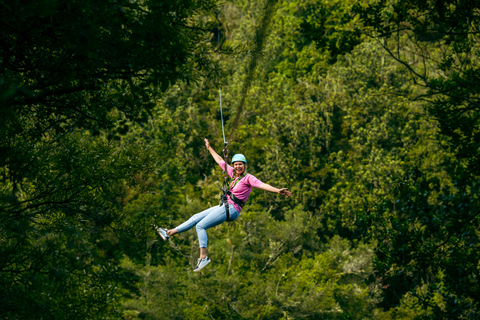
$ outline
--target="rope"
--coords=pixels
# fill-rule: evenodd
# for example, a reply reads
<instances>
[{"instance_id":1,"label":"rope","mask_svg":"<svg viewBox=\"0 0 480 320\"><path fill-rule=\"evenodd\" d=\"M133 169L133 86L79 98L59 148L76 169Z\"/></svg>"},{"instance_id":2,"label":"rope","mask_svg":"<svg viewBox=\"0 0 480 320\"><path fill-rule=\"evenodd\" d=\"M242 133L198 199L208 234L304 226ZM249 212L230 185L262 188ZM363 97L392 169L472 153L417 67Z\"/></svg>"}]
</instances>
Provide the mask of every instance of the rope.
<instances>
[{"instance_id":1,"label":"rope","mask_svg":"<svg viewBox=\"0 0 480 320\"><path fill-rule=\"evenodd\" d=\"M225 139L224 122L223 117L222 104L221 89L221 85L219 85L219 92L220 108L221 117L222 129L224 143L226 143Z\"/></svg>"}]
</instances>

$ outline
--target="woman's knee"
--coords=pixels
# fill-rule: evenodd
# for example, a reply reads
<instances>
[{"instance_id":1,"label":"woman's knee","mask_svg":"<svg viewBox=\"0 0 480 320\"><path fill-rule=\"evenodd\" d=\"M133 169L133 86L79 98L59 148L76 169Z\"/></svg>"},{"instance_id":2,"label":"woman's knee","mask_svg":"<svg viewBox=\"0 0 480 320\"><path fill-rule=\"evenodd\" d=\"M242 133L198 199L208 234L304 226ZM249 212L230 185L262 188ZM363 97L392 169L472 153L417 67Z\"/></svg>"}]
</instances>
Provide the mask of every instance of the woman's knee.
<instances>
[{"instance_id":1,"label":"woman's knee","mask_svg":"<svg viewBox=\"0 0 480 320\"><path fill-rule=\"evenodd\" d=\"M196 230L199 231L206 230L206 229L201 222L200 222L196 224Z\"/></svg>"}]
</instances>

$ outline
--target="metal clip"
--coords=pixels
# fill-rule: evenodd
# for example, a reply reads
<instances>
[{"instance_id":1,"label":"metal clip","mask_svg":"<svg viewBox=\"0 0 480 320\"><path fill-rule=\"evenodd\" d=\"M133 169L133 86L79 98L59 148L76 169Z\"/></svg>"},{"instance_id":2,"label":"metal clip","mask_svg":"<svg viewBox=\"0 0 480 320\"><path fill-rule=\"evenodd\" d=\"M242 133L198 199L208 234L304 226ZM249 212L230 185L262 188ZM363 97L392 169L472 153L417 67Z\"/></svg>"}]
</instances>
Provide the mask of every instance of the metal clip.
<instances>
[{"instance_id":1,"label":"metal clip","mask_svg":"<svg viewBox=\"0 0 480 320\"><path fill-rule=\"evenodd\" d=\"M228 143L229 142L225 142L224 147L224 149L222 151L225 159L225 161L228 156L229 150L227 149Z\"/></svg>"}]
</instances>

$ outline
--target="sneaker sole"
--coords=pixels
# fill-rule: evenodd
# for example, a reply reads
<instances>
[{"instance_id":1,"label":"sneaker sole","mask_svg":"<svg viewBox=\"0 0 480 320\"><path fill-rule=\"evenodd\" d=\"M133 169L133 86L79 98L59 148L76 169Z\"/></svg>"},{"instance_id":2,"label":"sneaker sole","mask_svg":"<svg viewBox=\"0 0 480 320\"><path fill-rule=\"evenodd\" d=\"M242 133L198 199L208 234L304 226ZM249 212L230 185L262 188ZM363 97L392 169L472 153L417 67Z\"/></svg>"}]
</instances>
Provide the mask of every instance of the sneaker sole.
<instances>
[{"instance_id":1,"label":"sneaker sole","mask_svg":"<svg viewBox=\"0 0 480 320\"><path fill-rule=\"evenodd\" d=\"M207 263L200 268L197 268L192 271L197 272L198 272L208 265L208 263L209 265L211 261L210 259Z\"/></svg>"},{"instance_id":2,"label":"sneaker sole","mask_svg":"<svg viewBox=\"0 0 480 320\"><path fill-rule=\"evenodd\" d=\"M163 241L167 241L169 238L170 237L165 237L161 232L160 233L158 229L159 227L155 225L152 226L156 229L155 230L160 237L161 237Z\"/></svg>"}]
</instances>

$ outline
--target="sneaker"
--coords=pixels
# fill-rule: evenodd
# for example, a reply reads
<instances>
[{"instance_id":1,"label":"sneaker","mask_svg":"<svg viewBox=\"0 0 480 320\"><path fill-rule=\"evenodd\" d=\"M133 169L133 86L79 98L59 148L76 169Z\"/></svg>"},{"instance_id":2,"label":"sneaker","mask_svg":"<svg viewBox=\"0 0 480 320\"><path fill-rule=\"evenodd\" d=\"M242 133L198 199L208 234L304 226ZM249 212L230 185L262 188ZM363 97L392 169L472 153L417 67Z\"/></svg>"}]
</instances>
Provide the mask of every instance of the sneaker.
<instances>
[{"instance_id":1,"label":"sneaker","mask_svg":"<svg viewBox=\"0 0 480 320\"><path fill-rule=\"evenodd\" d=\"M169 239L170 238L167 234L167 230L159 227L155 225L153 225L156 231L161 238L165 241Z\"/></svg>"},{"instance_id":2,"label":"sneaker","mask_svg":"<svg viewBox=\"0 0 480 320\"><path fill-rule=\"evenodd\" d=\"M200 259L199 257L198 262L196 268L192 271L196 272L200 271L202 269L212 261L207 257L204 259Z\"/></svg>"}]
</instances>

